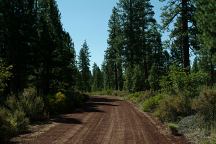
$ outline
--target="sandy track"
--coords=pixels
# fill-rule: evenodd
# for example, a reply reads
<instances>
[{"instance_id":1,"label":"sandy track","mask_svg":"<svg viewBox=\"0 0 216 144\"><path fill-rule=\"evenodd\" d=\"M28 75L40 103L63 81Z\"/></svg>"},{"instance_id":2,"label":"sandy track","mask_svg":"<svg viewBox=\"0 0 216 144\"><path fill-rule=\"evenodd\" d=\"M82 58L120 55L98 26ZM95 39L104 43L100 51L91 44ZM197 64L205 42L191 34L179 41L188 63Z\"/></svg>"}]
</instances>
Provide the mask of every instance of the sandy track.
<instances>
[{"instance_id":1,"label":"sandy track","mask_svg":"<svg viewBox=\"0 0 216 144\"><path fill-rule=\"evenodd\" d=\"M125 101L120 100L114 97L92 97L83 110L72 114L63 115L58 118L54 119L53 122L55 125L48 130L34 137L28 138L28 136L23 139L20 143L29 144L182 144L186 143L185 139L181 137L176 138L172 136L164 135L160 133L157 126L151 122L147 116L143 113L139 111L131 104Z\"/></svg>"}]
</instances>

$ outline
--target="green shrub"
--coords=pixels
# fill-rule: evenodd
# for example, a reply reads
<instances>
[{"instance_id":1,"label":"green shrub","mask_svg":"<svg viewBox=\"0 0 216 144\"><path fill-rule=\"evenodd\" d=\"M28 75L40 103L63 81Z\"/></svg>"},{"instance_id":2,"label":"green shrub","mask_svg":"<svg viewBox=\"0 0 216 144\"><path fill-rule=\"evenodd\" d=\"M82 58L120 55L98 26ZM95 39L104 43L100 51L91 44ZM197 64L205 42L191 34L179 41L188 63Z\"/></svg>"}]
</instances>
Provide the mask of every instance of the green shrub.
<instances>
[{"instance_id":1,"label":"green shrub","mask_svg":"<svg viewBox=\"0 0 216 144\"><path fill-rule=\"evenodd\" d=\"M185 134L190 133L199 129L200 129L200 125L202 120L201 119L198 115L193 115L185 117L178 122L179 128L179 130L180 132Z\"/></svg>"},{"instance_id":2,"label":"green shrub","mask_svg":"<svg viewBox=\"0 0 216 144\"><path fill-rule=\"evenodd\" d=\"M201 92L199 97L193 101L193 107L198 113L201 117L203 117L204 122L206 127L212 128L210 127L216 128L216 89L206 88L204 88Z\"/></svg>"},{"instance_id":3,"label":"green shrub","mask_svg":"<svg viewBox=\"0 0 216 144\"><path fill-rule=\"evenodd\" d=\"M88 99L88 95L84 94L83 94L77 92L75 93L74 94L74 98L73 99L75 107L80 107L84 105L84 104Z\"/></svg>"},{"instance_id":4,"label":"green shrub","mask_svg":"<svg viewBox=\"0 0 216 144\"><path fill-rule=\"evenodd\" d=\"M56 92L55 98L55 102L56 104L60 104L64 105L66 97L65 96L62 92L58 92L57 94Z\"/></svg>"},{"instance_id":5,"label":"green shrub","mask_svg":"<svg viewBox=\"0 0 216 144\"><path fill-rule=\"evenodd\" d=\"M145 80L143 73L144 70L142 69L144 68L139 65L135 65L135 68L134 66L133 71L131 79L131 88L127 90L129 90L133 92L141 91L149 88L149 85L148 80Z\"/></svg>"},{"instance_id":6,"label":"green shrub","mask_svg":"<svg viewBox=\"0 0 216 144\"><path fill-rule=\"evenodd\" d=\"M112 92L115 93L113 95L121 97L124 97L128 95L128 92L126 91L116 91Z\"/></svg>"},{"instance_id":7,"label":"green shrub","mask_svg":"<svg viewBox=\"0 0 216 144\"><path fill-rule=\"evenodd\" d=\"M207 142L203 142L206 144L207 143L212 144L216 144L216 134L214 134L214 135L210 137L210 138Z\"/></svg>"},{"instance_id":8,"label":"green shrub","mask_svg":"<svg viewBox=\"0 0 216 144\"><path fill-rule=\"evenodd\" d=\"M143 111L148 112L152 112L156 109L160 102L163 98L164 97L163 94L158 94L158 95L151 97L143 102L142 107L143 105Z\"/></svg>"},{"instance_id":9,"label":"green shrub","mask_svg":"<svg viewBox=\"0 0 216 144\"><path fill-rule=\"evenodd\" d=\"M154 92L150 91L146 91L142 92L138 92L130 94L126 97L127 99L131 101L136 103L140 103L153 96L154 96Z\"/></svg>"},{"instance_id":10,"label":"green shrub","mask_svg":"<svg viewBox=\"0 0 216 144\"><path fill-rule=\"evenodd\" d=\"M177 124L173 123L169 123L168 126L172 134L178 136L176 135L180 135L178 131L179 126Z\"/></svg>"},{"instance_id":11,"label":"green shrub","mask_svg":"<svg viewBox=\"0 0 216 144\"><path fill-rule=\"evenodd\" d=\"M22 132L26 131L28 128L29 121L26 117L25 113L20 106L16 98L14 97L10 97L6 100L5 105L6 108L0 108L0 141L5 141L9 139L11 137Z\"/></svg>"},{"instance_id":12,"label":"green shrub","mask_svg":"<svg viewBox=\"0 0 216 144\"><path fill-rule=\"evenodd\" d=\"M65 94L62 93L62 92L58 92L54 95L49 95L48 98L49 112L53 113L54 114L65 112L66 106L66 99Z\"/></svg>"},{"instance_id":13,"label":"green shrub","mask_svg":"<svg viewBox=\"0 0 216 144\"><path fill-rule=\"evenodd\" d=\"M112 90L108 89L107 91L106 89L106 94L108 95L112 95Z\"/></svg>"},{"instance_id":14,"label":"green shrub","mask_svg":"<svg viewBox=\"0 0 216 144\"><path fill-rule=\"evenodd\" d=\"M65 113L73 111L75 108L83 106L83 105L88 99L88 95L79 93L80 92L69 91L64 92L66 93L61 92L57 92L55 95L48 95L47 99L48 103L48 109L51 114L54 114Z\"/></svg>"},{"instance_id":15,"label":"green shrub","mask_svg":"<svg viewBox=\"0 0 216 144\"><path fill-rule=\"evenodd\" d=\"M170 72L168 76L164 76L160 81L160 87L161 87L163 92L170 94L180 94L185 96L186 97L193 98L199 95L200 88L201 86L206 84L208 80L208 76L206 73L202 72L198 72L189 74L189 75L184 72L184 70L175 66L171 66L170 68Z\"/></svg>"},{"instance_id":16,"label":"green shrub","mask_svg":"<svg viewBox=\"0 0 216 144\"><path fill-rule=\"evenodd\" d=\"M25 113L26 113L26 116L32 121L42 120L45 119L45 115L46 115L44 111L44 107L45 107L44 103L43 98L37 95L35 88L27 88L29 89L24 89L24 91L19 97L19 101L20 105Z\"/></svg>"},{"instance_id":17,"label":"green shrub","mask_svg":"<svg viewBox=\"0 0 216 144\"><path fill-rule=\"evenodd\" d=\"M7 66L2 60L1 58L0 61L0 92L3 92L7 86L7 82L12 76L12 71L11 73L12 67L13 66Z\"/></svg>"},{"instance_id":18,"label":"green shrub","mask_svg":"<svg viewBox=\"0 0 216 144\"><path fill-rule=\"evenodd\" d=\"M174 122L178 120L180 116L184 115L185 111L183 99L181 96L169 96L165 98L161 100L161 101L158 107L155 112L155 115L161 119L159 120L166 121L170 121Z\"/></svg>"},{"instance_id":19,"label":"green shrub","mask_svg":"<svg viewBox=\"0 0 216 144\"><path fill-rule=\"evenodd\" d=\"M199 114L194 115L188 116L184 118L178 123L179 127L178 129L180 133L184 134L187 138L191 141L196 144L215 144L215 134L211 134L210 130L208 130L202 127L204 120L203 122L202 116L201 118Z\"/></svg>"}]
</instances>

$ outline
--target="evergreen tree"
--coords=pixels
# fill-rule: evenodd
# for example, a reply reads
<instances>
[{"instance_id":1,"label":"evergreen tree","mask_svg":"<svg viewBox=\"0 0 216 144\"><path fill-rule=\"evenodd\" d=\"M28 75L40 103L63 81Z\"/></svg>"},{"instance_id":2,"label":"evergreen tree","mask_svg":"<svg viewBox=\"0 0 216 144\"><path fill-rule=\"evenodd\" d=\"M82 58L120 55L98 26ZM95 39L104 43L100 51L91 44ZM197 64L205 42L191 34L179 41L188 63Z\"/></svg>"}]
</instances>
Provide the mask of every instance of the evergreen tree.
<instances>
[{"instance_id":1,"label":"evergreen tree","mask_svg":"<svg viewBox=\"0 0 216 144\"><path fill-rule=\"evenodd\" d=\"M161 44L160 35L158 38L158 33L157 29L156 20L152 17L154 16L153 7L149 0L120 0L118 5L120 10L120 14L122 18L123 35L124 39L124 44L123 48L124 48L123 54L124 60L124 64L126 71L126 85L130 85L137 82L133 82L134 78L130 77L130 73L134 71L133 69L137 69L141 70L142 75L140 77L143 83L142 89L138 88L137 89L143 90L149 89L148 77L149 77L151 67L154 62L155 55L154 57L155 48L160 49L160 54L159 59L162 55L162 48ZM129 90L132 88L128 87L127 89ZM137 88L133 88L131 89L135 89Z\"/></svg>"},{"instance_id":2,"label":"evergreen tree","mask_svg":"<svg viewBox=\"0 0 216 144\"><path fill-rule=\"evenodd\" d=\"M103 77L102 73L100 69L97 65L98 64L94 63L92 73L92 91L98 91L102 90L103 86Z\"/></svg>"},{"instance_id":3,"label":"evergreen tree","mask_svg":"<svg viewBox=\"0 0 216 144\"><path fill-rule=\"evenodd\" d=\"M110 72L109 74L113 77L112 81L114 82L114 89L117 90L122 90L123 84L122 75L123 77L122 70L122 55L123 41L121 25L120 20L120 16L119 16L117 8L114 7L113 10L111 17L109 21L109 35L108 44L109 46L107 50L106 51L106 56L105 56L107 64L106 64Z\"/></svg>"},{"instance_id":4,"label":"evergreen tree","mask_svg":"<svg viewBox=\"0 0 216 144\"><path fill-rule=\"evenodd\" d=\"M215 71L216 61L216 26L215 28L216 23L215 18L216 20L216 4L214 0L205 1L203 0L197 0L196 5L197 3L197 8L196 17L197 23L199 30L199 35L202 46L200 53L202 69L210 74L211 78L211 84L215 83L216 81L215 77L216 69Z\"/></svg>"},{"instance_id":5,"label":"evergreen tree","mask_svg":"<svg viewBox=\"0 0 216 144\"><path fill-rule=\"evenodd\" d=\"M199 66L198 61L198 57L195 57L192 67L192 72L196 73L197 71L198 73L199 69L198 64Z\"/></svg>"},{"instance_id":6,"label":"evergreen tree","mask_svg":"<svg viewBox=\"0 0 216 144\"><path fill-rule=\"evenodd\" d=\"M147 80L145 79L144 79L143 75L142 71L143 73L143 67L139 66L141 65L136 65L133 70L131 74L132 74L132 80L131 78L132 83L128 86L131 86L130 91L135 92L144 90L143 89L143 87L149 88L148 82L144 82Z\"/></svg>"},{"instance_id":7,"label":"evergreen tree","mask_svg":"<svg viewBox=\"0 0 216 144\"><path fill-rule=\"evenodd\" d=\"M54 93L58 91L64 91L69 89L73 90L75 85L76 65L76 56L73 43L71 38L69 34L63 30L62 25L60 19L60 14L56 2L53 0L44 1L40 0L38 4L39 4L39 9L38 13L39 21L38 27L39 37L39 48L35 49L34 53L35 59L34 63L36 71L35 75L36 75L35 81L39 91L43 94L47 95L49 93Z\"/></svg>"},{"instance_id":8,"label":"evergreen tree","mask_svg":"<svg viewBox=\"0 0 216 144\"><path fill-rule=\"evenodd\" d=\"M115 89L115 78L113 72L114 74L113 69L114 69L112 65L108 62L106 57L107 57L105 53L105 60L102 65L103 79L103 85L104 89Z\"/></svg>"},{"instance_id":9,"label":"evergreen tree","mask_svg":"<svg viewBox=\"0 0 216 144\"><path fill-rule=\"evenodd\" d=\"M3 54L5 50L4 48L5 42L4 43L5 38L4 40L5 36L4 38L5 24L4 17L3 13L4 15L3 8L3 2L4 1L0 0L0 50L1 56L6 54Z\"/></svg>"},{"instance_id":10,"label":"evergreen tree","mask_svg":"<svg viewBox=\"0 0 216 144\"><path fill-rule=\"evenodd\" d=\"M91 81L91 77L90 64L90 55L88 46L86 40L83 44L79 54L79 60L78 62L80 74L79 86L78 86L81 91L85 92L89 92L91 89L91 84L90 86Z\"/></svg>"},{"instance_id":11,"label":"evergreen tree","mask_svg":"<svg viewBox=\"0 0 216 144\"><path fill-rule=\"evenodd\" d=\"M198 50L197 35L197 29L195 20L194 15L196 7L194 1L192 0L175 0L177 1L172 0L168 0L166 6L164 6L162 15L163 27L165 29L169 29L169 25L175 21L174 26L174 30L173 28L170 35L171 39L171 45L172 49L171 51L175 61L177 65L179 65L184 68L186 72L189 72L190 66L190 48L194 50ZM165 0L159 0L162 1L167 1Z\"/></svg>"},{"instance_id":12,"label":"evergreen tree","mask_svg":"<svg viewBox=\"0 0 216 144\"><path fill-rule=\"evenodd\" d=\"M163 75L166 75L166 71L168 67L166 64L167 61L165 52L163 50L161 39L161 35L158 30L158 28L155 24L148 32L149 40L148 39L149 44L148 44L152 50L151 54L148 59L152 61L149 61L151 69L149 71L148 80L150 88L154 90L158 90L159 88L159 81Z\"/></svg>"},{"instance_id":13,"label":"evergreen tree","mask_svg":"<svg viewBox=\"0 0 216 144\"><path fill-rule=\"evenodd\" d=\"M153 64L151 68L149 77L148 78L149 84L151 88L152 89L156 91L157 89L158 91L160 87L159 83L160 85L160 77L157 76L161 76L157 74L159 73L158 66L155 64Z\"/></svg>"},{"instance_id":14,"label":"evergreen tree","mask_svg":"<svg viewBox=\"0 0 216 144\"><path fill-rule=\"evenodd\" d=\"M57 5L55 0L33 0L13 1L1 0L0 5L1 8L0 13L1 28L0 29L1 33L0 48L0 57L4 59L8 64L13 66L13 78L11 79L9 84L10 92L18 94L21 91L26 87L33 86L37 86L37 92L43 95L47 95L49 93L55 93L56 91L69 89L74 87L75 83L75 52L73 43L68 33L63 30Z\"/></svg>"},{"instance_id":15,"label":"evergreen tree","mask_svg":"<svg viewBox=\"0 0 216 144\"><path fill-rule=\"evenodd\" d=\"M8 64L13 65L13 69L12 71L14 76L13 77L10 84L11 92L17 93L27 86L29 72L31 71L31 64L32 60L31 57L33 53L32 54L33 49L37 46L35 44L37 39L37 35L36 29L37 21L36 12L37 12L35 0L12 1L3 0L1 1L2 13L2 18L4 22L4 27L2 31L3 35L4 44L2 45L1 50L4 53L1 53L1 57L5 59Z\"/></svg>"}]
</instances>

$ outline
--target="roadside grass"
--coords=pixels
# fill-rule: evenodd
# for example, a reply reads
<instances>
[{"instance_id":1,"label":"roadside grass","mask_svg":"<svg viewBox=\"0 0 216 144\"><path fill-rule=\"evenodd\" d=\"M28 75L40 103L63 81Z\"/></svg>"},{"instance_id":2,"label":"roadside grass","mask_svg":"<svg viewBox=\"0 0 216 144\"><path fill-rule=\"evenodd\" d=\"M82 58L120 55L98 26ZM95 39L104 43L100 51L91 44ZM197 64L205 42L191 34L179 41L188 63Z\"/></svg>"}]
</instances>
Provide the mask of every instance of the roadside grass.
<instances>
[{"instance_id":1,"label":"roadside grass","mask_svg":"<svg viewBox=\"0 0 216 144\"><path fill-rule=\"evenodd\" d=\"M126 91L109 90L103 90L101 91L96 91L85 93L86 94L90 96L116 96L124 98L125 97L130 93Z\"/></svg>"}]
</instances>

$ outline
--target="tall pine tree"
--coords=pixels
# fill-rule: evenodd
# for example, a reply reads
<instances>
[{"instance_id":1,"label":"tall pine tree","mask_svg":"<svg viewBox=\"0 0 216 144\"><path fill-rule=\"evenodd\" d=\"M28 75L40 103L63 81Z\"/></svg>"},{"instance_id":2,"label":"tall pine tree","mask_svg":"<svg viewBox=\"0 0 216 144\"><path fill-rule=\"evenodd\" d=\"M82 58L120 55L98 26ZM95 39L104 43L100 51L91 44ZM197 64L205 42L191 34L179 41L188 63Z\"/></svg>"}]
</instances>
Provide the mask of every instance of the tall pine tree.
<instances>
[{"instance_id":1,"label":"tall pine tree","mask_svg":"<svg viewBox=\"0 0 216 144\"><path fill-rule=\"evenodd\" d=\"M171 25L174 21L174 29L172 29L170 37L171 37L171 45L172 49L171 50L172 54L178 65L185 69L186 72L189 72L190 68L190 47L193 51L198 49L197 36L197 28L194 15L196 7L194 1L192 0L167 0L166 6L163 7L162 20L164 29L169 29L169 25ZM159 0L163 2L166 0Z\"/></svg>"},{"instance_id":2,"label":"tall pine tree","mask_svg":"<svg viewBox=\"0 0 216 144\"><path fill-rule=\"evenodd\" d=\"M211 78L211 85L216 82L216 37L216 26L215 28L216 22L216 2L213 0L206 1L202 0L197 0L196 2L197 6L196 17L197 23L199 30L199 36L201 44L200 57L201 62L201 67L204 71L209 73Z\"/></svg>"},{"instance_id":3,"label":"tall pine tree","mask_svg":"<svg viewBox=\"0 0 216 144\"><path fill-rule=\"evenodd\" d=\"M123 37L122 33L120 17L118 13L118 11L116 7L114 7L112 13L111 17L109 21L109 33L108 44L109 46L107 50L106 51L106 57L105 55L106 61L106 65L108 69L109 73L109 77L110 77L114 78L109 80L111 81L112 80L113 81L113 85L115 90L122 90L123 86L123 80L122 75L123 77L122 70L122 59L123 41Z\"/></svg>"},{"instance_id":4,"label":"tall pine tree","mask_svg":"<svg viewBox=\"0 0 216 144\"><path fill-rule=\"evenodd\" d=\"M124 43L123 47L124 49L123 53L126 78L126 86L128 90L144 90L149 89L149 84L148 79L150 72L150 70L154 62L154 49L154 45L161 41L157 35L158 31L153 30L156 25L156 21L153 16L154 16L153 7L150 2L150 0L120 0L118 4L119 9L122 19L122 23ZM136 89L136 78L130 74L136 71L142 73L137 75L142 82L142 86ZM161 48L161 44L157 45Z\"/></svg>"},{"instance_id":5,"label":"tall pine tree","mask_svg":"<svg viewBox=\"0 0 216 144\"><path fill-rule=\"evenodd\" d=\"M86 41L83 44L79 54L79 61L78 61L80 77L78 84L78 86L79 90L80 90L84 92L89 92L91 89L91 84L90 86L91 81L91 77L90 64L90 57L89 48Z\"/></svg>"}]
</instances>

